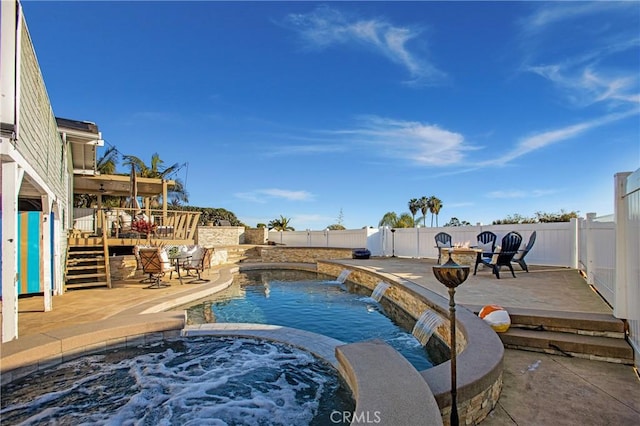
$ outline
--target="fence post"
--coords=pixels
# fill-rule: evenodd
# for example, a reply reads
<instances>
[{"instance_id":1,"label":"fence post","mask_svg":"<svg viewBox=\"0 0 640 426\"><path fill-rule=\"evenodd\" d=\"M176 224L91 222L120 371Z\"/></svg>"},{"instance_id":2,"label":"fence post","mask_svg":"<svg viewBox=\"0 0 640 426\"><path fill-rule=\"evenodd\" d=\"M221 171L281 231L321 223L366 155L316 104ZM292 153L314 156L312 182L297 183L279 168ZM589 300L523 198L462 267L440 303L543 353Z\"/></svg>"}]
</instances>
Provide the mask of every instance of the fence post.
<instances>
[{"instance_id":1,"label":"fence post","mask_svg":"<svg viewBox=\"0 0 640 426\"><path fill-rule=\"evenodd\" d=\"M615 317L629 319L627 285L627 270L628 266L627 261L627 244L629 224L629 214L627 201L625 197L627 188L627 179L631 172L615 173L615 186L614 190L615 198L614 210L615 230L615 271L614 300L613 304Z\"/></svg>"},{"instance_id":2,"label":"fence post","mask_svg":"<svg viewBox=\"0 0 640 426\"><path fill-rule=\"evenodd\" d=\"M596 217L596 213L587 213L586 218L585 235L586 233L586 254L585 258L586 264L585 266L587 270L587 284L595 284L594 273L594 261L593 259L595 255L595 240L593 234L592 227L593 221Z\"/></svg>"},{"instance_id":3,"label":"fence post","mask_svg":"<svg viewBox=\"0 0 640 426\"><path fill-rule=\"evenodd\" d=\"M571 218L570 223L572 235L572 242L571 263L571 267L575 269L579 269L579 258L580 240L580 236L579 232L580 232L579 222L578 218Z\"/></svg>"}]
</instances>

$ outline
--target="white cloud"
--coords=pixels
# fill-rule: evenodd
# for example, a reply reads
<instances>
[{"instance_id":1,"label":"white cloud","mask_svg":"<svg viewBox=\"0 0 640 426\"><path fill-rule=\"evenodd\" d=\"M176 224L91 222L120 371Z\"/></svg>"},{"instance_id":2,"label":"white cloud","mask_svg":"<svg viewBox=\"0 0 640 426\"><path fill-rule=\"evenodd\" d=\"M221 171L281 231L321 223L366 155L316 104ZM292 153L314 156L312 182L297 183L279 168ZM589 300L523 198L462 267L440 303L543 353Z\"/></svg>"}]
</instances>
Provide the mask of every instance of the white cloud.
<instances>
[{"instance_id":1,"label":"white cloud","mask_svg":"<svg viewBox=\"0 0 640 426\"><path fill-rule=\"evenodd\" d=\"M414 83L428 83L436 81L445 77L445 73L439 70L424 58L417 55L410 50L408 44L422 33L414 28L396 26L382 19L351 19L336 9L326 7L319 7L307 14L289 14L286 21L305 39L309 47L318 48L324 48L338 44L352 46L361 46L384 56L391 61L402 66L408 70Z\"/></svg>"},{"instance_id":2,"label":"white cloud","mask_svg":"<svg viewBox=\"0 0 640 426\"><path fill-rule=\"evenodd\" d=\"M405 159L421 165L447 166L461 162L464 156L464 152L473 148L464 144L464 138L461 134L447 130L435 125L412 121L405 121L373 116L360 117L363 125L358 128L336 132L361 143L372 145L381 150L381 154L386 157L392 157Z\"/></svg>"},{"instance_id":3,"label":"white cloud","mask_svg":"<svg viewBox=\"0 0 640 426\"><path fill-rule=\"evenodd\" d=\"M637 14L637 3L632 1L630 2L618 2L593 1L589 2L560 2L542 3L545 5L539 8L531 15L527 19L523 20L523 26L525 30L531 32L543 30L548 27L566 21L586 16L599 14L614 10L622 11L628 10Z\"/></svg>"},{"instance_id":4,"label":"white cloud","mask_svg":"<svg viewBox=\"0 0 640 426\"><path fill-rule=\"evenodd\" d=\"M314 199L314 195L306 191L295 191L273 188L269 189L261 189L249 192L235 193L234 196L241 199L248 201L260 203L265 203L268 201L275 199L282 199L290 201L309 201Z\"/></svg>"},{"instance_id":5,"label":"white cloud","mask_svg":"<svg viewBox=\"0 0 640 426\"><path fill-rule=\"evenodd\" d=\"M529 153L553 144L559 143L578 136L590 130L640 113L640 108L635 108L626 112L609 114L596 119L549 131L538 133L520 140L513 149L502 156L495 159L479 163L479 166L503 165L517 158Z\"/></svg>"},{"instance_id":6,"label":"white cloud","mask_svg":"<svg viewBox=\"0 0 640 426\"><path fill-rule=\"evenodd\" d=\"M528 70L547 79L559 88L567 93L575 105L586 106L597 103L614 104L640 104L640 98L639 87L640 77L637 72L618 75L606 75L602 72L594 69L590 66L575 70L563 64L552 64L554 65L534 66L528 67Z\"/></svg>"},{"instance_id":7,"label":"white cloud","mask_svg":"<svg viewBox=\"0 0 640 426\"><path fill-rule=\"evenodd\" d=\"M530 64L523 67L525 71L534 73L548 80L575 105L582 107L600 104L609 109L640 103L640 78L637 67L637 61L619 60L625 55L629 58L637 58L640 39L638 31L637 2L552 2L542 4L523 21L523 37L530 46L525 53Z\"/></svg>"}]
</instances>

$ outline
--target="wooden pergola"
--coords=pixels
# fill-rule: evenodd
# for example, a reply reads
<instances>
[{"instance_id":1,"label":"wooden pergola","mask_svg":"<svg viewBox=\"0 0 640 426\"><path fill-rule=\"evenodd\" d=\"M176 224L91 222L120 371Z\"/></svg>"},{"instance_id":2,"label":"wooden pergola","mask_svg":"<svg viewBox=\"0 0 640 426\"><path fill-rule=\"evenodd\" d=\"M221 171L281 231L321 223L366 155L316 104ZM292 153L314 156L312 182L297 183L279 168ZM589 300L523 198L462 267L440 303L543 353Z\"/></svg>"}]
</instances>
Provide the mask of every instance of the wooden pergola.
<instances>
[{"instance_id":1,"label":"wooden pergola","mask_svg":"<svg viewBox=\"0 0 640 426\"><path fill-rule=\"evenodd\" d=\"M102 209L102 195L120 196L125 197L131 194L132 184L130 175L110 175L102 174L92 176L78 175L74 175L74 194L85 194L96 195L98 200L98 209ZM149 210L149 198L162 195L162 209L163 217L167 217L167 199L168 189L175 186L175 181L155 178L151 178L137 177L137 194L145 200L144 205Z\"/></svg>"}]
</instances>

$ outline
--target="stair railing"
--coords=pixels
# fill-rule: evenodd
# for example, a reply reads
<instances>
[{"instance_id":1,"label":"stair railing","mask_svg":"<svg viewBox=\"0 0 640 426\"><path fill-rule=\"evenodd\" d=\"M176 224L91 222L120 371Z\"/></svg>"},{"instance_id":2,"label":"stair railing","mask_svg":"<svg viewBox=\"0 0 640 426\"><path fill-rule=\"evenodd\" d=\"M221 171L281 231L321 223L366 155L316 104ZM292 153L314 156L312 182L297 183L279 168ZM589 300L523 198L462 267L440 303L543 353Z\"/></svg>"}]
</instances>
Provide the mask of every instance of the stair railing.
<instances>
[{"instance_id":1,"label":"stair railing","mask_svg":"<svg viewBox=\"0 0 640 426\"><path fill-rule=\"evenodd\" d=\"M110 288L112 287L111 281L110 266L109 254L108 239L108 233L109 231L106 226L102 226L102 235L101 235L103 247L104 256L105 272L106 276L105 277L107 283L107 287ZM106 219L104 210L99 210L99 212L101 223L106 224Z\"/></svg>"}]
</instances>

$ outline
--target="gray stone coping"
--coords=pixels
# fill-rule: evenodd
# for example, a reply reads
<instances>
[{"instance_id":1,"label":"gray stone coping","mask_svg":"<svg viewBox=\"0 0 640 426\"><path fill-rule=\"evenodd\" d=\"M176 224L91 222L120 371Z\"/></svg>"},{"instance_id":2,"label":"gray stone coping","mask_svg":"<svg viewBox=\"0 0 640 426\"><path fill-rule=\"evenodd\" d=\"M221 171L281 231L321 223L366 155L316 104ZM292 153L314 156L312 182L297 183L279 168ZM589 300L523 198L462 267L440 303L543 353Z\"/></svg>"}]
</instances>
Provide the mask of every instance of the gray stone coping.
<instances>
[{"instance_id":1,"label":"gray stone coping","mask_svg":"<svg viewBox=\"0 0 640 426\"><path fill-rule=\"evenodd\" d=\"M382 340L376 339L337 347L336 352L340 364L339 369L343 378L347 380L356 398L356 409L352 416L351 425L375 424L399 426L431 425L435 426L443 424L440 410L429 386L415 368L398 352Z\"/></svg>"}]
</instances>

